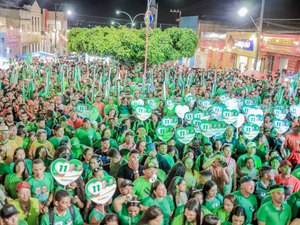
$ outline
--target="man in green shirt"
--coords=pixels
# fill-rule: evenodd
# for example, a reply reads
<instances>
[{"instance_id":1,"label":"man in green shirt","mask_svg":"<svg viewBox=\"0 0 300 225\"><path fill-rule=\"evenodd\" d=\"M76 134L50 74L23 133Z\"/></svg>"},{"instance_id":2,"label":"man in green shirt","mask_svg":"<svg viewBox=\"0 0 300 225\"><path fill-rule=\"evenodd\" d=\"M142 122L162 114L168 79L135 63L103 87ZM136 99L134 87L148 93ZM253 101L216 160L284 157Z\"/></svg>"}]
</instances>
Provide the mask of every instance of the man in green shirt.
<instances>
[{"instance_id":1,"label":"man in green shirt","mask_svg":"<svg viewBox=\"0 0 300 225\"><path fill-rule=\"evenodd\" d=\"M83 121L82 127L78 128L75 132L74 137L76 137L79 139L80 143L89 147L93 145L93 143L97 138L95 129L91 128L91 120L88 118L84 118Z\"/></svg>"},{"instance_id":2,"label":"man in green shirt","mask_svg":"<svg viewBox=\"0 0 300 225\"><path fill-rule=\"evenodd\" d=\"M284 191L284 187L280 185L274 185L269 192L272 198L272 201L270 201L262 205L259 209L257 213L258 225L288 225L290 224L291 216L291 210L290 206L286 203L284 203L285 197Z\"/></svg>"},{"instance_id":3,"label":"man in green shirt","mask_svg":"<svg viewBox=\"0 0 300 225\"><path fill-rule=\"evenodd\" d=\"M233 193L235 196L239 205L243 206L245 210L247 219L245 224L252 224L253 217L258 205L257 200L254 194L254 182L250 177L246 176L245 176L240 179L241 187L241 189L237 191L233 192Z\"/></svg>"},{"instance_id":4,"label":"man in green shirt","mask_svg":"<svg viewBox=\"0 0 300 225\"><path fill-rule=\"evenodd\" d=\"M271 166L264 166L260 168L260 178L256 181L255 186L255 195L260 202L266 195L272 185L276 184L274 180L274 172Z\"/></svg>"},{"instance_id":5,"label":"man in green shirt","mask_svg":"<svg viewBox=\"0 0 300 225\"><path fill-rule=\"evenodd\" d=\"M160 143L158 146L159 152L164 158L165 156L165 158L168 163L171 169L173 167L175 163L173 158L168 154L167 153L168 149L168 145L164 142Z\"/></svg>"},{"instance_id":6,"label":"man in green shirt","mask_svg":"<svg viewBox=\"0 0 300 225\"><path fill-rule=\"evenodd\" d=\"M18 211L15 207L16 206L9 204L7 204L1 209L0 214L0 224L5 225L27 225L27 222L23 220L19 220L18 216L19 212Z\"/></svg>"},{"instance_id":7,"label":"man in green shirt","mask_svg":"<svg viewBox=\"0 0 300 225\"><path fill-rule=\"evenodd\" d=\"M54 208L42 217L41 225L57 225L62 224L83 225L84 223L83 219L79 211L76 207L71 204L71 197L68 191L64 190L60 190L56 192L54 200Z\"/></svg>"},{"instance_id":8,"label":"man in green shirt","mask_svg":"<svg viewBox=\"0 0 300 225\"><path fill-rule=\"evenodd\" d=\"M40 203L40 212L43 213L47 212L50 205L53 199L54 180L51 174L47 172L45 172L46 168L43 161L41 159L37 159L33 161L33 176L29 177L26 181L30 184L32 197L34 197L38 199Z\"/></svg>"},{"instance_id":9,"label":"man in green shirt","mask_svg":"<svg viewBox=\"0 0 300 225\"><path fill-rule=\"evenodd\" d=\"M292 219L295 219L297 216L299 211L300 205L300 190L296 192L292 194L291 194L287 200L287 202L292 210Z\"/></svg>"}]
</instances>

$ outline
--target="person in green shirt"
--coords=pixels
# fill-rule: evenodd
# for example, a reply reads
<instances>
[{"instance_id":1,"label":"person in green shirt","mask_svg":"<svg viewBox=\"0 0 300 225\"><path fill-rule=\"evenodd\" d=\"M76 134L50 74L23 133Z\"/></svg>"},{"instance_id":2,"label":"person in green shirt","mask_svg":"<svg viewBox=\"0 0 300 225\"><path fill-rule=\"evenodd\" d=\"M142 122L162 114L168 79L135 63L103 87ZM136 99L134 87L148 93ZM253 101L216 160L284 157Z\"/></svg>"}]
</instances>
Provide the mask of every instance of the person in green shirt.
<instances>
[{"instance_id":1,"label":"person in green shirt","mask_svg":"<svg viewBox=\"0 0 300 225\"><path fill-rule=\"evenodd\" d=\"M274 172L271 166L262 166L260 169L260 178L256 181L255 186L255 195L259 201L260 201L267 196L266 195L269 190L271 186L275 184L274 177Z\"/></svg>"},{"instance_id":2,"label":"person in green shirt","mask_svg":"<svg viewBox=\"0 0 300 225\"><path fill-rule=\"evenodd\" d=\"M146 163L143 168L143 170L144 176L140 176L140 177L134 180L133 184L134 186L133 193L143 200L145 198L149 196L152 182L157 179L157 165L156 165L152 163Z\"/></svg>"},{"instance_id":3,"label":"person in green shirt","mask_svg":"<svg viewBox=\"0 0 300 225\"><path fill-rule=\"evenodd\" d=\"M248 225L248 223L246 223L246 214L245 210L242 206L238 205L234 207L230 214L229 219L222 223L222 225Z\"/></svg>"},{"instance_id":4,"label":"person in green shirt","mask_svg":"<svg viewBox=\"0 0 300 225\"><path fill-rule=\"evenodd\" d=\"M71 204L71 197L68 191L64 190L60 190L55 194L54 203L54 208L49 211L49 213L48 213L43 216L40 224L42 225L59 224L83 225L84 223L83 219L78 209Z\"/></svg>"},{"instance_id":5,"label":"person in green shirt","mask_svg":"<svg viewBox=\"0 0 300 225\"><path fill-rule=\"evenodd\" d=\"M25 152L23 148L18 148L15 150L14 157L14 162L12 162L9 166L11 171L13 171L16 159L17 160L24 160L26 164L27 170L29 175L32 175L32 160L24 158L26 157Z\"/></svg>"},{"instance_id":6,"label":"person in green shirt","mask_svg":"<svg viewBox=\"0 0 300 225\"><path fill-rule=\"evenodd\" d=\"M25 161L23 160L17 160L15 163L13 171L13 173L8 174L5 179L4 185L6 190L8 194L11 198L15 199L18 197L17 194L16 187L18 183L27 179L28 177L28 173Z\"/></svg>"},{"instance_id":7,"label":"person in green shirt","mask_svg":"<svg viewBox=\"0 0 300 225\"><path fill-rule=\"evenodd\" d=\"M206 206L207 209L214 213L215 212L217 211L219 207L223 205L223 197L222 195L218 193L218 188L215 182L211 180L205 183L203 187L204 203L203 205Z\"/></svg>"},{"instance_id":8,"label":"person in green shirt","mask_svg":"<svg viewBox=\"0 0 300 225\"><path fill-rule=\"evenodd\" d=\"M46 168L44 163L45 162L40 159L35 159L33 162L33 176L29 177L26 181L30 184L32 196L38 199L40 203L40 209L42 213L48 211L48 208L52 202L53 198L54 182L53 178L51 174L47 172L45 172Z\"/></svg>"},{"instance_id":9,"label":"person in green shirt","mask_svg":"<svg viewBox=\"0 0 300 225\"><path fill-rule=\"evenodd\" d=\"M292 194L291 194L287 200L287 202L292 210L292 219L295 219L297 216L300 206L300 190L296 192Z\"/></svg>"},{"instance_id":10,"label":"person in green shirt","mask_svg":"<svg viewBox=\"0 0 300 225\"><path fill-rule=\"evenodd\" d=\"M19 213L15 206L11 204L7 204L5 205L4 205L0 212L0 223L4 225L28 225L26 221L22 220L19 220L18 215Z\"/></svg>"},{"instance_id":11,"label":"person in green shirt","mask_svg":"<svg viewBox=\"0 0 300 225\"><path fill-rule=\"evenodd\" d=\"M237 202L235 196L233 194L229 194L224 197L224 203L223 207L219 207L216 212L216 215L220 218L221 222L222 223L226 222L229 218L230 214L235 206L237 205Z\"/></svg>"},{"instance_id":12,"label":"person in green shirt","mask_svg":"<svg viewBox=\"0 0 300 225\"><path fill-rule=\"evenodd\" d=\"M19 216L18 214L19 219L24 220L30 225L33 224L37 224L38 222L38 217L40 213L39 208L39 203L38 199L34 198L31 197L31 195L30 186L28 182L23 181L19 183L16 187L18 198L12 201L11 204L13 204L19 212Z\"/></svg>"},{"instance_id":13,"label":"person in green shirt","mask_svg":"<svg viewBox=\"0 0 300 225\"><path fill-rule=\"evenodd\" d=\"M52 143L52 144L55 149L56 150L60 145L62 140L69 140L71 139L67 136L64 136L64 129L61 125L57 124L56 123L53 127L54 135L53 137L48 140Z\"/></svg>"},{"instance_id":14,"label":"person in green shirt","mask_svg":"<svg viewBox=\"0 0 300 225\"><path fill-rule=\"evenodd\" d=\"M193 198L187 202L187 203L185 207L184 212L179 215L173 219L171 225L201 225L202 223L203 213L201 209L201 205L199 201L197 199Z\"/></svg>"},{"instance_id":15,"label":"person in green shirt","mask_svg":"<svg viewBox=\"0 0 300 225\"><path fill-rule=\"evenodd\" d=\"M272 198L272 201L270 201L262 205L259 209L257 213L257 217L258 223L260 225L289 225L291 220L292 215L290 206L286 203L284 203L285 199L284 187L280 185L273 185L271 188L270 192L269 192Z\"/></svg>"},{"instance_id":16,"label":"person in green shirt","mask_svg":"<svg viewBox=\"0 0 300 225\"><path fill-rule=\"evenodd\" d=\"M161 155L165 158L168 163L171 169L173 167L175 163L173 158L168 154L167 153L168 149L168 145L164 142L160 143L158 146L158 150Z\"/></svg>"},{"instance_id":17,"label":"person in green shirt","mask_svg":"<svg viewBox=\"0 0 300 225\"><path fill-rule=\"evenodd\" d=\"M94 142L97 138L95 129L91 128L91 120L88 118L84 118L83 121L82 127L78 128L75 132L73 136L78 138L81 144L88 146L92 146Z\"/></svg>"},{"instance_id":18,"label":"person in green shirt","mask_svg":"<svg viewBox=\"0 0 300 225\"><path fill-rule=\"evenodd\" d=\"M151 185L150 195L142 200L143 207L144 206L150 206L154 205L158 206L162 209L164 217L164 225L169 225L170 219L172 215L175 208L174 203L172 199L169 195L166 195L167 191L165 186L161 181L157 180Z\"/></svg>"},{"instance_id":19,"label":"person in green shirt","mask_svg":"<svg viewBox=\"0 0 300 225\"><path fill-rule=\"evenodd\" d=\"M139 221L142 215L141 207L142 208L144 208L141 204L140 200L136 197L135 197L130 194L126 195L124 195L115 199L114 204L114 210L119 217L122 225L136 225Z\"/></svg>"},{"instance_id":20,"label":"person in green shirt","mask_svg":"<svg viewBox=\"0 0 300 225\"><path fill-rule=\"evenodd\" d=\"M238 204L243 206L245 210L247 218L246 223L252 224L253 216L258 206L257 199L253 193L254 193L254 181L249 177L245 176L240 179L241 189L237 191L233 192L237 200Z\"/></svg>"}]
</instances>

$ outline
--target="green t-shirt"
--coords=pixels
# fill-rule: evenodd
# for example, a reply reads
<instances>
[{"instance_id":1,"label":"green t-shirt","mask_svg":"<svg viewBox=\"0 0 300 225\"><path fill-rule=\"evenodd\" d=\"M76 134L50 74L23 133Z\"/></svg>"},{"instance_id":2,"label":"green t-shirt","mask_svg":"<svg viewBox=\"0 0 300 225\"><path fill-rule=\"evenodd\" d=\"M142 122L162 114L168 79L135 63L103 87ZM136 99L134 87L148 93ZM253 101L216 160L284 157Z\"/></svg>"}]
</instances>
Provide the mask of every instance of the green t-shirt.
<instances>
[{"instance_id":1,"label":"green t-shirt","mask_svg":"<svg viewBox=\"0 0 300 225\"><path fill-rule=\"evenodd\" d=\"M254 193L258 200L261 200L266 197L267 193L269 190L271 186L275 184L275 181L271 180L269 183L268 187L265 186L259 178L255 184L255 193Z\"/></svg>"},{"instance_id":2,"label":"green t-shirt","mask_svg":"<svg viewBox=\"0 0 300 225\"><path fill-rule=\"evenodd\" d=\"M25 164L26 164L29 175L32 175L32 163L33 165L32 160L26 159L25 159ZM8 166L10 167L10 171L13 172L14 168L15 162L13 162Z\"/></svg>"},{"instance_id":3,"label":"green t-shirt","mask_svg":"<svg viewBox=\"0 0 300 225\"><path fill-rule=\"evenodd\" d=\"M206 200L204 204L208 210L209 210L214 213L215 212L217 211L219 207L223 205L223 200L224 202L223 196L221 194L217 193L215 197L212 201L208 201Z\"/></svg>"},{"instance_id":4,"label":"green t-shirt","mask_svg":"<svg viewBox=\"0 0 300 225\"><path fill-rule=\"evenodd\" d=\"M54 220L53 225L80 225L84 224L83 218L82 217L78 209L74 206L74 217L72 220L72 216L69 209L64 216L61 216L56 213L54 213ZM41 225L50 225L50 222L49 213L48 213L43 216L41 221Z\"/></svg>"},{"instance_id":5,"label":"green t-shirt","mask_svg":"<svg viewBox=\"0 0 300 225\"><path fill-rule=\"evenodd\" d=\"M292 172L292 176L293 175L299 179L300 179L300 168L297 169Z\"/></svg>"},{"instance_id":6,"label":"green t-shirt","mask_svg":"<svg viewBox=\"0 0 300 225\"><path fill-rule=\"evenodd\" d=\"M57 149L59 147L62 140L70 140L68 136L64 136L61 138L59 138L55 136L49 139L50 143L51 142L55 149Z\"/></svg>"},{"instance_id":7,"label":"green t-shirt","mask_svg":"<svg viewBox=\"0 0 300 225\"><path fill-rule=\"evenodd\" d=\"M90 224L92 220L93 215L94 216L96 216L97 220L98 221L102 221L104 219L105 215L101 213L97 210L96 209L92 209L92 211L90 213L88 219Z\"/></svg>"},{"instance_id":8,"label":"green t-shirt","mask_svg":"<svg viewBox=\"0 0 300 225\"><path fill-rule=\"evenodd\" d=\"M29 225L34 224L38 224L38 217L40 213L39 208L39 201L35 198L30 198L30 209L28 214L25 214L21 207L19 199L14 200L11 204L13 204L19 212L19 214L18 216L20 220L25 220Z\"/></svg>"},{"instance_id":9,"label":"green t-shirt","mask_svg":"<svg viewBox=\"0 0 300 225\"><path fill-rule=\"evenodd\" d=\"M136 217L132 218L129 214L127 210L127 209L125 210L124 211L122 206L122 210L121 210L115 213L118 215L122 225L136 225L139 221L142 215L141 211Z\"/></svg>"},{"instance_id":10,"label":"green t-shirt","mask_svg":"<svg viewBox=\"0 0 300 225\"><path fill-rule=\"evenodd\" d=\"M10 167L8 164L4 163L0 163L0 175L10 174L9 173L11 172Z\"/></svg>"},{"instance_id":11,"label":"green t-shirt","mask_svg":"<svg viewBox=\"0 0 300 225\"><path fill-rule=\"evenodd\" d=\"M151 206L155 205L160 207L163 213L164 217L164 225L169 225L170 220L169 218L172 214L175 208L174 206L174 202L173 201L169 195L163 198L163 199L159 201L158 199L150 197L150 196L144 199L143 198L142 205L147 206Z\"/></svg>"},{"instance_id":12,"label":"green t-shirt","mask_svg":"<svg viewBox=\"0 0 300 225\"><path fill-rule=\"evenodd\" d=\"M193 225L195 224L191 222L187 222L186 220L185 224L183 223L184 219L184 215L183 213L179 215L173 219L171 225Z\"/></svg>"},{"instance_id":13,"label":"green t-shirt","mask_svg":"<svg viewBox=\"0 0 300 225\"><path fill-rule=\"evenodd\" d=\"M136 195L141 199L143 199L149 196L150 192L151 186L152 183L146 180L145 180L144 176L141 176L132 183L134 184L133 193Z\"/></svg>"},{"instance_id":14,"label":"green t-shirt","mask_svg":"<svg viewBox=\"0 0 300 225\"><path fill-rule=\"evenodd\" d=\"M254 164L256 169L257 169L261 168L262 164L262 162L260 158L261 157L259 157L256 155L251 156L246 154L244 154L238 157L237 165L241 168L245 167L245 159L249 157L252 157L254 160Z\"/></svg>"},{"instance_id":15,"label":"green t-shirt","mask_svg":"<svg viewBox=\"0 0 300 225\"><path fill-rule=\"evenodd\" d=\"M252 194L247 198L243 195L242 195L240 190L234 192L233 193L237 199L238 204L244 207L246 214L247 219L246 222L247 223L251 224L252 223L253 215L255 211L256 210L258 205L256 197Z\"/></svg>"},{"instance_id":16,"label":"green t-shirt","mask_svg":"<svg viewBox=\"0 0 300 225\"><path fill-rule=\"evenodd\" d=\"M300 207L300 190L290 195L287 201L287 202L292 210L292 219L296 218Z\"/></svg>"},{"instance_id":17,"label":"green t-shirt","mask_svg":"<svg viewBox=\"0 0 300 225\"><path fill-rule=\"evenodd\" d=\"M226 212L223 207L219 207L216 212L216 216L217 215L221 222L222 223L223 223L229 219L230 213Z\"/></svg>"},{"instance_id":18,"label":"green t-shirt","mask_svg":"<svg viewBox=\"0 0 300 225\"><path fill-rule=\"evenodd\" d=\"M18 225L28 225L28 223L27 222L23 220L19 220L18 223Z\"/></svg>"},{"instance_id":19,"label":"green t-shirt","mask_svg":"<svg viewBox=\"0 0 300 225\"><path fill-rule=\"evenodd\" d=\"M53 178L51 174L47 172L44 173L44 178L41 180L36 180L33 175L27 179L27 182L30 184L31 188L32 197L34 197L38 199L41 203L47 203L48 200L51 192L53 191L54 187L54 182Z\"/></svg>"},{"instance_id":20,"label":"green t-shirt","mask_svg":"<svg viewBox=\"0 0 300 225\"><path fill-rule=\"evenodd\" d=\"M278 210L274 205L272 201L266 203L260 207L257 213L257 218L258 222L265 222L265 225L286 225L287 222L291 220L291 209L289 205L285 203L282 203L282 210Z\"/></svg>"},{"instance_id":21,"label":"green t-shirt","mask_svg":"<svg viewBox=\"0 0 300 225\"><path fill-rule=\"evenodd\" d=\"M81 145L82 144L88 146L92 146L94 141L95 140L97 139L96 132L93 128L89 128L88 130L82 127L81 127L77 129L74 134L74 137L77 137L79 140Z\"/></svg>"},{"instance_id":22,"label":"green t-shirt","mask_svg":"<svg viewBox=\"0 0 300 225\"><path fill-rule=\"evenodd\" d=\"M171 169L175 164L173 157L171 157L171 156L167 154L165 155L164 156L166 160L170 166Z\"/></svg>"},{"instance_id":23,"label":"green t-shirt","mask_svg":"<svg viewBox=\"0 0 300 225\"><path fill-rule=\"evenodd\" d=\"M17 194L16 187L19 182L23 181L23 179L18 177L15 173L11 173L6 176L4 184L5 188L5 189L10 197L14 199L16 199L18 197Z\"/></svg>"}]
</instances>

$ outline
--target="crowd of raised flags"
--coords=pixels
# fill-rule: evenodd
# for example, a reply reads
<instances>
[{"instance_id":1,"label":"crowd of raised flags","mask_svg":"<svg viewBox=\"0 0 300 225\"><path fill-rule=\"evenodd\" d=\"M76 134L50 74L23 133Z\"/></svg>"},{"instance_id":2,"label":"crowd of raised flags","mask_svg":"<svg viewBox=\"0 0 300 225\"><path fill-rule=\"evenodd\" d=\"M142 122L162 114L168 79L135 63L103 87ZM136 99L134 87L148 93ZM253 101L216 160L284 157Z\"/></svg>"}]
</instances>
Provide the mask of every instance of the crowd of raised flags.
<instances>
[{"instance_id":1,"label":"crowd of raised flags","mask_svg":"<svg viewBox=\"0 0 300 225\"><path fill-rule=\"evenodd\" d=\"M97 61L89 62L70 62L59 59L54 62L44 62L29 55L22 61L12 63L9 69L0 71L0 184L0 224L8 225L25 224L65 224L154 225L221 225L255 224L262 225L299 225L300 187L300 141L299 126L300 106L299 73L293 78L286 77L279 72L265 79L257 80L251 76L243 76L235 69L196 69L169 63L149 67L144 75L143 65L128 65L117 62L106 64Z\"/></svg>"}]
</instances>

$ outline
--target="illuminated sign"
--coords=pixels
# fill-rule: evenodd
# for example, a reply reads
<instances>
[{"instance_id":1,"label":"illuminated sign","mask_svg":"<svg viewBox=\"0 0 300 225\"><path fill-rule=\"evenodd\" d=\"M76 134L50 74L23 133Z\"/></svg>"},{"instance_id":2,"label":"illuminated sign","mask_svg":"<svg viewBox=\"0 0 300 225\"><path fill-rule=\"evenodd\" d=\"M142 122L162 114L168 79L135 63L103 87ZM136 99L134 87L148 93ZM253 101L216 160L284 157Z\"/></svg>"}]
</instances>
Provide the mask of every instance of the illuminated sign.
<instances>
[{"instance_id":1,"label":"illuminated sign","mask_svg":"<svg viewBox=\"0 0 300 225\"><path fill-rule=\"evenodd\" d=\"M280 39L274 38L270 38L270 39L266 41L266 45L273 46L283 47L294 48L296 46L294 42L294 39L289 38L285 39L281 38Z\"/></svg>"},{"instance_id":2,"label":"illuminated sign","mask_svg":"<svg viewBox=\"0 0 300 225\"><path fill-rule=\"evenodd\" d=\"M253 40L241 39L237 39L234 44L234 47L244 50L251 51L253 51L254 47L254 42Z\"/></svg>"}]
</instances>

